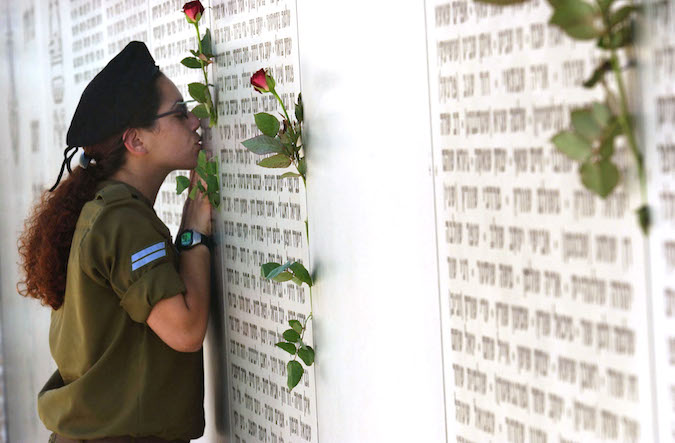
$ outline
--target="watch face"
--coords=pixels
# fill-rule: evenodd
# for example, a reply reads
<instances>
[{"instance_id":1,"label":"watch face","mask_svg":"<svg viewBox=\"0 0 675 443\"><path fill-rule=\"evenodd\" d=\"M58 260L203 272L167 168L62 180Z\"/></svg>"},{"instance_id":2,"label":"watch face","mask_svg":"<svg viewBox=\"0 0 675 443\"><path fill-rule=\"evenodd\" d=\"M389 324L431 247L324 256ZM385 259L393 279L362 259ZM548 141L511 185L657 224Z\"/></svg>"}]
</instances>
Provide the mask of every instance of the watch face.
<instances>
[{"instance_id":1,"label":"watch face","mask_svg":"<svg viewBox=\"0 0 675 443\"><path fill-rule=\"evenodd\" d=\"M181 246L186 247L191 245L192 243L192 233L191 231L187 231L183 233L182 233L180 237L180 242Z\"/></svg>"}]
</instances>

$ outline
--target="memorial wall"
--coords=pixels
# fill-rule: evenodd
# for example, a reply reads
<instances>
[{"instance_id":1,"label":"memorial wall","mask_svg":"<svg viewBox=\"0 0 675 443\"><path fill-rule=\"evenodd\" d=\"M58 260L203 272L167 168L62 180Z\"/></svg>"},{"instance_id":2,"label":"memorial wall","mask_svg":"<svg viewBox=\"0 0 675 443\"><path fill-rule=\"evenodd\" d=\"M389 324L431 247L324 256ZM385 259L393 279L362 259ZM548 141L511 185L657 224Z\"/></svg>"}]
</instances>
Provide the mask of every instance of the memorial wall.
<instances>
[{"instance_id":1,"label":"memorial wall","mask_svg":"<svg viewBox=\"0 0 675 443\"><path fill-rule=\"evenodd\" d=\"M594 43L576 44L558 28L547 24L552 10L547 2L535 1L504 9L475 3L436 2L427 10L434 159L439 171L435 179L446 391L447 426L453 428L459 442L484 441L487 435L499 441L634 441L654 435L650 386L651 369L649 329L644 327L649 316L646 246L632 209L639 206L639 193L627 144L614 146L624 182L604 201L583 187L578 179L577 166L548 141L556 133L570 125L570 110L602 98L602 89L592 93L580 86L599 59Z\"/></svg>"},{"instance_id":2,"label":"memorial wall","mask_svg":"<svg viewBox=\"0 0 675 443\"><path fill-rule=\"evenodd\" d=\"M605 98L603 90L581 88L602 56L593 43L573 40L549 22L552 7L544 0L531 0L519 6L498 7L467 0L411 2L312 2L285 0L210 0L200 26L211 28L215 57L208 76L215 86L219 123L211 129L203 119L205 146L219 162L222 202L214 213L213 300L205 351L207 428L201 441L264 442L428 441L467 442L666 442L675 440L675 24L673 1L648 3L645 18L649 32L642 34L628 69L628 96L645 155L648 197L654 220L649 237L642 235L634 211L642 203L635 164L628 144L619 138L613 155L622 176L619 186L604 200L586 189L579 180L578 165L556 149L550 137L571 126L570 111ZM179 64L197 46L194 28L185 21L180 0L34 0L14 4L4 0L0 46L2 53L0 122L3 250L0 257L5 418L9 441L46 441L49 434L37 418L36 395L55 367L48 349L49 309L17 295L16 237L34 200L54 183L62 158L66 132L83 88L130 40L143 40L161 69L188 99L187 85L202 75ZM258 134L253 114L279 112L274 97L254 92L248 80L259 68L269 68L289 114L302 91L305 119L303 137L308 163L307 191L298 177L280 178L286 170L262 168L240 142ZM316 360L293 391L286 388L286 353L275 346L291 319L303 320L313 311L305 341L316 349ZM267 281L259 275L261 263L300 260L314 275L312 307L307 287ZM170 174L157 195L156 210L175 236L186 196L175 193L176 172ZM304 221L309 219L310 248Z\"/></svg>"}]
</instances>

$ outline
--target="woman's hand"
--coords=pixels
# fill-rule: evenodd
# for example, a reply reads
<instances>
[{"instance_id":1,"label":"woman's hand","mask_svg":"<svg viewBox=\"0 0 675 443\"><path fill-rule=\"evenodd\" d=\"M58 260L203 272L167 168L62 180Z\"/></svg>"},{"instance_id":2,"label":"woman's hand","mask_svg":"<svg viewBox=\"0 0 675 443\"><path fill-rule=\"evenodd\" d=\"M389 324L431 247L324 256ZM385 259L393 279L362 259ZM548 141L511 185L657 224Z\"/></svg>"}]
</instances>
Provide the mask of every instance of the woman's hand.
<instances>
[{"instance_id":1,"label":"woman's hand","mask_svg":"<svg viewBox=\"0 0 675 443\"><path fill-rule=\"evenodd\" d=\"M184 205L180 231L187 229L191 229L207 235L211 235L212 229L212 206L207 196L198 191L194 200L187 198ZM207 186L203 179L193 169L190 174L190 189L197 185L197 179L201 182L205 190Z\"/></svg>"}]
</instances>

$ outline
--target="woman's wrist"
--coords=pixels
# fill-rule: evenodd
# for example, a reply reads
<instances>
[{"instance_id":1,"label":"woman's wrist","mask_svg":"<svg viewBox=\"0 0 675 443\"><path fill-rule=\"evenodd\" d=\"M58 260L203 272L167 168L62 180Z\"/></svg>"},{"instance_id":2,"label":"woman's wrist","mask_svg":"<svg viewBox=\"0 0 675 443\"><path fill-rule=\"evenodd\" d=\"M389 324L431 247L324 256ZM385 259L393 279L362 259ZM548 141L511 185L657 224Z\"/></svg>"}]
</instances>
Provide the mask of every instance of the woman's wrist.
<instances>
[{"instance_id":1,"label":"woman's wrist","mask_svg":"<svg viewBox=\"0 0 675 443\"><path fill-rule=\"evenodd\" d=\"M191 248L180 250L181 254L190 253L196 251L201 251L197 253L199 254L187 254L190 255L200 255L206 253L210 254L211 251L207 244L201 243L190 247Z\"/></svg>"}]
</instances>

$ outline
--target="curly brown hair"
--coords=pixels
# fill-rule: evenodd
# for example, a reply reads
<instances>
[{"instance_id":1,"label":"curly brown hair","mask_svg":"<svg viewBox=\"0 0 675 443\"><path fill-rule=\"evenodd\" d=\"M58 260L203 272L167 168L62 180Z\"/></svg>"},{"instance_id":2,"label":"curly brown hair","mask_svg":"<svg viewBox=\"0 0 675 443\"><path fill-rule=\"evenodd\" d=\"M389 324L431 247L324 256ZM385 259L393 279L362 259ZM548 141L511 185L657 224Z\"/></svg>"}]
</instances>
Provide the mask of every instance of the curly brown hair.
<instances>
[{"instance_id":1,"label":"curly brown hair","mask_svg":"<svg viewBox=\"0 0 675 443\"><path fill-rule=\"evenodd\" d=\"M19 294L37 299L56 310L61 307L65 294L68 260L76 224L84 204L94 198L97 183L110 177L124 165L126 158L126 149L120 132L99 143L84 148L85 154L95 160L85 169L78 167L52 192L45 191L25 222L25 228L18 240L18 247L24 278L18 282L17 287ZM154 129L156 122L155 116L159 108L161 96L157 80L163 73L159 70L153 80L153 87L149 88L127 126L135 128Z\"/></svg>"}]
</instances>

